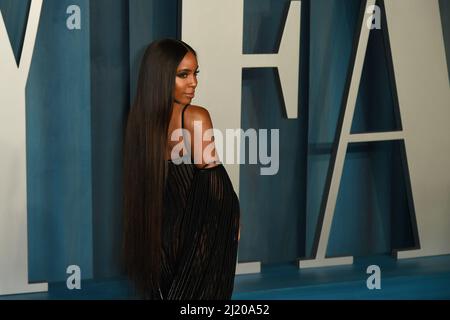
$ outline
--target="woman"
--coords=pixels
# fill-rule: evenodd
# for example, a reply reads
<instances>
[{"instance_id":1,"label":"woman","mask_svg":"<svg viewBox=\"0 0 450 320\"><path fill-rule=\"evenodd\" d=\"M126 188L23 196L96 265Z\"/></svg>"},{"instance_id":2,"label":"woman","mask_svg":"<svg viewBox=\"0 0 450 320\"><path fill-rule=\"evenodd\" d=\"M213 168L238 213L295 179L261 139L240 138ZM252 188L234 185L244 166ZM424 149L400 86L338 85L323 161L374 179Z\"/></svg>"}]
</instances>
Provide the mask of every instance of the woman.
<instances>
[{"instance_id":1,"label":"woman","mask_svg":"<svg viewBox=\"0 0 450 320\"><path fill-rule=\"evenodd\" d=\"M151 43L146 51L140 68L136 98L130 110L126 130L124 152L124 253L126 271L142 298L153 299L230 299L232 294L239 235L239 203L229 178L215 151L213 142L209 141L195 141L194 124L201 123L201 136L213 126L208 111L202 107L191 105L197 84L198 65L196 52L184 42L171 39L165 39ZM171 141L172 133L185 129L180 141ZM183 147L178 155L174 150L181 143Z\"/></svg>"}]
</instances>

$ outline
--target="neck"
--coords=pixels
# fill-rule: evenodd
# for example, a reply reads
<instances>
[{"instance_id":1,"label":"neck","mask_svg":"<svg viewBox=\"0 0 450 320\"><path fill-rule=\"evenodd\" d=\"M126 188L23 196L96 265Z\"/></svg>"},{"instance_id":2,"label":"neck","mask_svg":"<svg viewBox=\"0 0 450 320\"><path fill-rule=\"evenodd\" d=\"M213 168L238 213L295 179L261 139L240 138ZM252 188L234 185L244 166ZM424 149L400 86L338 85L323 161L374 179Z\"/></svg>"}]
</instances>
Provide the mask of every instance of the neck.
<instances>
[{"instance_id":1,"label":"neck","mask_svg":"<svg viewBox=\"0 0 450 320\"><path fill-rule=\"evenodd\" d=\"M174 100L173 103L173 107L177 106L178 107L183 107L186 105L184 104L183 104L180 102L176 100ZM186 104L189 105L189 104L190 103Z\"/></svg>"}]
</instances>

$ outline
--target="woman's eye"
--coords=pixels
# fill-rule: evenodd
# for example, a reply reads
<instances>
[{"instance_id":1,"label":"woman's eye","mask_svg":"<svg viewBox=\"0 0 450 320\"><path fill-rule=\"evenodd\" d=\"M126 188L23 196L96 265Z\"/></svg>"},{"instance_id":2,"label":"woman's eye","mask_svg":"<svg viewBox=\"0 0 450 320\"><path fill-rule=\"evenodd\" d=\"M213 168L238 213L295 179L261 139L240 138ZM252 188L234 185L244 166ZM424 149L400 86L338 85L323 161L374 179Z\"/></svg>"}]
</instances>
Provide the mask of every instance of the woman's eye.
<instances>
[{"instance_id":1,"label":"woman's eye","mask_svg":"<svg viewBox=\"0 0 450 320\"><path fill-rule=\"evenodd\" d=\"M190 75L187 73L181 73L177 75L178 77L183 78L183 79L188 77ZM197 76L200 71L198 70L194 72L194 75Z\"/></svg>"}]
</instances>

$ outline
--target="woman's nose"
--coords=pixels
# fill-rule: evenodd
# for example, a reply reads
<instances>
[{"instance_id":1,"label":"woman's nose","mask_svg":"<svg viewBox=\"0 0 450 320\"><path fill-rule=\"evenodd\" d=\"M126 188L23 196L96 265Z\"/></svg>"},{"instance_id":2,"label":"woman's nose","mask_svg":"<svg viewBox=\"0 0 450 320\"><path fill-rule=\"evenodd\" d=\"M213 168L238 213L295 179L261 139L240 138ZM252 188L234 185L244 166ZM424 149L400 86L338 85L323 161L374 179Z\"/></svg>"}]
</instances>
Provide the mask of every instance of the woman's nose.
<instances>
[{"instance_id":1,"label":"woman's nose","mask_svg":"<svg viewBox=\"0 0 450 320\"><path fill-rule=\"evenodd\" d=\"M190 85L195 88L197 86L198 82L196 76L194 75L191 80Z\"/></svg>"}]
</instances>

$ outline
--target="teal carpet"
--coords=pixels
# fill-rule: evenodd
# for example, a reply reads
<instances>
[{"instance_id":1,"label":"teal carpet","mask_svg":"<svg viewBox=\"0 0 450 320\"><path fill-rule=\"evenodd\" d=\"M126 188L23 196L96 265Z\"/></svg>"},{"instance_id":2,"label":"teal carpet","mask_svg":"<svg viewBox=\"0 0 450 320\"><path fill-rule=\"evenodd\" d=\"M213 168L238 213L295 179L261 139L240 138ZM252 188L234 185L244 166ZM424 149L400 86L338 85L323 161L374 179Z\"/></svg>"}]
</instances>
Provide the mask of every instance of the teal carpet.
<instances>
[{"instance_id":1,"label":"teal carpet","mask_svg":"<svg viewBox=\"0 0 450 320\"><path fill-rule=\"evenodd\" d=\"M353 265L345 266L304 269L299 270L294 263L276 265L262 266L261 274L236 275L233 300L344 300L374 300L387 299L391 300L406 299L450 299L450 255L433 257L402 260L398 261L388 256L380 256L365 258L356 258ZM88 300L133 299L132 291L124 278L100 280L83 280L81 290L67 290L65 282L49 283L49 292L19 295L1 296L0 300L68 300L79 299ZM379 265L381 272L381 289L368 290L366 283L367 279L370 275L366 273L368 265Z\"/></svg>"}]
</instances>

